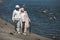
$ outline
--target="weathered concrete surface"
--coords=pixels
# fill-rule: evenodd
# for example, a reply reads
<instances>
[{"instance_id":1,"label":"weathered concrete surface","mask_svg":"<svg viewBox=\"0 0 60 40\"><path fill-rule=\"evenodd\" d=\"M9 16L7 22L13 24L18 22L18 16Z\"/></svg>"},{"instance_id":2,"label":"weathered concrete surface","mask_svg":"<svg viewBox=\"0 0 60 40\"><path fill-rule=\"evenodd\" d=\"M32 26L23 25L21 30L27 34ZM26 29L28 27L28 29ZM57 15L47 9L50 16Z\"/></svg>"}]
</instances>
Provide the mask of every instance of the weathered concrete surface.
<instances>
[{"instance_id":1,"label":"weathered concrete surface","mask_svg":"<svg viewBox=\"0 0 60 40\"><path fill-rule=\"evenodd\" d=\"M14 26L7 22L1 19L0 20L0 40L23 40L21 39L20 39L14 36L9 34L10 33L14 32Z\"/></svg>"},{"instance_id":2,"label":"weathered concrete surface","mask_svg":"<svg viewBox=\"0 0 60 40\"><path fill-rule=\"evenodd\" d=\"M0 3L4 2L2 1L4 0L0 0Z\"/></svg>"},{"instance_id":3,"label":"weathered concrete surface","mask_svg":"<svg viewBox=\"0 0 60 40\"><path fill-rule=\"evenodd\" d=\"M14 29L14 26L11 24L5 21L0 18L0 40L53 40L45 37L42 37L42 36L32 33L29 35L25 36L21 34L17 34Z\"/></svg>"}]
</instances>

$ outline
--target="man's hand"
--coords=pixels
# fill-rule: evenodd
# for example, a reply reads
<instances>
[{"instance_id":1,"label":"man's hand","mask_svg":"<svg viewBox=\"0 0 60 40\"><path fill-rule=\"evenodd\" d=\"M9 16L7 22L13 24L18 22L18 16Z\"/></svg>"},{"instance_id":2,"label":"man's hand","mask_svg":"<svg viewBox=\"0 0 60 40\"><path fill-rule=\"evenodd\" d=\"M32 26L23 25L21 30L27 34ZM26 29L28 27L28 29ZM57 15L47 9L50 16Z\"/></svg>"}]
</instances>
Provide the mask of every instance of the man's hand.
<instances>
[{"instance_id":1,"label":"man's hand","mask_svg":"<svg viewBox=\"0 0 60 40\"><path fill-rule=\"evenodd\" d=\"M12 21L14 22L15 21L15 17L12 17Z\"/></svg>"},{"instance_id":2,"label":"man's hand","mask_svg":"<svg viewBox=\"0 0 60 40\"><path fill-rule=\"evenodd\" d=\"M12 19L13 23L15 20L13 17Z\"/></svg>"}]
</instances>

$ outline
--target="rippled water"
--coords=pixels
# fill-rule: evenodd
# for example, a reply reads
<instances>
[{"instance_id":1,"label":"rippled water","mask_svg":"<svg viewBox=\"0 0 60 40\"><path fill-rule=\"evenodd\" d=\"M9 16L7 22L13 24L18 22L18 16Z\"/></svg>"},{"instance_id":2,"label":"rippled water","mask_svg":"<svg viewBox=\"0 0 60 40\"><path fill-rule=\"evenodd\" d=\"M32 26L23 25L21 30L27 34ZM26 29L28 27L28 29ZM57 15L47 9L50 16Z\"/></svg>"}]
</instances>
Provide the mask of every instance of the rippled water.
<instances>
[{"instance_id":1,"label":"rippled water","mask_svg":"<svg viewBox=\"0 0 60 40\"><path fill-rule=\"evenodd\" d=\"M43 36L52 38L53 36L60 37L60 7L59 3L60 5L60 0L4 0L0 5L0 17L11 23L12 23L11 17L12 15L13 10L15 9L15 5L18 4L21 6L24 4L25 11L26 10L27 10L30 18L32 22L31 25L31 30L36 33ZM48 20L48 16L51 15L48 13L53 13L54 16L56 16L56 20L53 21L55 22L50 23L49 18ZM48 10L47 13L43 13L42 11L44 10Z\"/></svg>"}]
</instances>

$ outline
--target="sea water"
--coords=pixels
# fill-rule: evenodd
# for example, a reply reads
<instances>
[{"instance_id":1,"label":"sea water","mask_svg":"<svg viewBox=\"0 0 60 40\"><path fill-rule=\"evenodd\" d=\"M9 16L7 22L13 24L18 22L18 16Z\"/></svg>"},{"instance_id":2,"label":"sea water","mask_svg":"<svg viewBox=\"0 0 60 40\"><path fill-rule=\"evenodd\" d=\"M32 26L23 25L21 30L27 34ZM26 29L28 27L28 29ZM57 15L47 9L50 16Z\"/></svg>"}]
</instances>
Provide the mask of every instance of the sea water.
<instances>
[{"instance_id":1,"label":"sea water","mask_svg":"<svg viewBox=\"0 0 60 40\"><path fill-rule=\"evenodd\" d=\"M31 31L42 36L45 36L45 37L53 38L53 37L60 38L60 5L59 5L60 4L60 0L3 0L3 2L2 3L0 3L0 17L3 18L5 20L13 24L13 22L12 22L12 13L15 8L15 6L16 4L20 5L20 8L21 6L24 6L25 9L28 12L28 14L31 20L31 26L30 27L31 27ZM50 23L50 21L49 21L49 15L50 15L50 13L52 13L54 17L55 15L56 19L55 20L53 20L53 22ZM43 12L43 11L46 11L46 12ZM47 11L46 10L47 10Z\"/></svg>"}]
</instances>

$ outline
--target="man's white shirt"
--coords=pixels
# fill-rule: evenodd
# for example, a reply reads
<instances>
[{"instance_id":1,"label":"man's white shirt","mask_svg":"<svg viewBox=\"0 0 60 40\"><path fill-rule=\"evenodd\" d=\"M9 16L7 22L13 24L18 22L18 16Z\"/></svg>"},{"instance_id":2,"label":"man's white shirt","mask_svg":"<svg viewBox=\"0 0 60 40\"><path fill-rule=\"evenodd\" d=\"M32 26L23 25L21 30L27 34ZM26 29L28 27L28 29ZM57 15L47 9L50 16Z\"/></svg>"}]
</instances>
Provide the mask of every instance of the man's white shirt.
<instances>
[{"instance_id":1,"label":"man's white shirt","mask_svg":"<svg viewBox=\"0 0 60 40\"><path fill-rule=\"evenodd\" d=\"M19 11L15 10L13 11L12 20L19 20L20 18L20 9Z\"/></svg>"}]
</instances>

